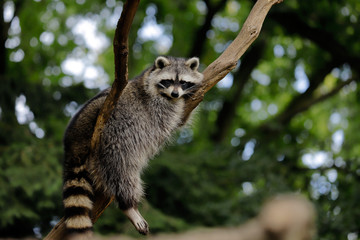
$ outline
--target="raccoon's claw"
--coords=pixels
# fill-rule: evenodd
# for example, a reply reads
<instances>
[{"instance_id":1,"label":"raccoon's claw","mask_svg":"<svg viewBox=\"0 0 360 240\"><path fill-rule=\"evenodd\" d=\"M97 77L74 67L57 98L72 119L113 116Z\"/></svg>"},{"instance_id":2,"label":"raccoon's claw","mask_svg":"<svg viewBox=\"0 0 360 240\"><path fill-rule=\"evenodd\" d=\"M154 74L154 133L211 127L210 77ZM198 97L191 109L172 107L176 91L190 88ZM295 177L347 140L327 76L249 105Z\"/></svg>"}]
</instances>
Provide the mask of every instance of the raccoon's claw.
<instances>
[{"instance_id":1,"label":"raccoon's claw","mask_svg":"<svg viewBox=\"0 0 360 240\"><path fill-rule=\"evenodd\" d=\"M134 225L138 232L143 235L147 235L149 232L149 227L148 223L144 220L139 222L138 222L135 224Z\"/></svg>"},{"instance_id":2,"label":"raccoon's claw","mask_svg":"<svg viewBox=\"0 0 360 240\"><path fill-rule=\"evenodd\" d=\"M131 208L129 209L124 211L125 214L130 220L138 232L143 235L147 235L149 232L149 226L145 219L144 219L140 213L137 208Z\"/></svg>"}]
</instances>

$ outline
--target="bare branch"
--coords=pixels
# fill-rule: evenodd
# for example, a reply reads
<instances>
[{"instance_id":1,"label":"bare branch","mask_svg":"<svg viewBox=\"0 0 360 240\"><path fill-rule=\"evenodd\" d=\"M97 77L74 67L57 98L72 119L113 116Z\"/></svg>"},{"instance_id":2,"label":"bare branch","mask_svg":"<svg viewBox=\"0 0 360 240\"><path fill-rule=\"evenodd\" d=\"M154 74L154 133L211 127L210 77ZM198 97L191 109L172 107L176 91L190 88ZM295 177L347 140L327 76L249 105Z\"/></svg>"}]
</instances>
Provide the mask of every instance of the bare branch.
<instances>
[{"instance_id":1,"label":"bare branch","mask_svg":"<svg viewBox=\"0 0 360 240\"><path fill-rule=\"evenodd\" d=\"M100 135L118 100L123 90L126 86L128 81L128 37L131 25L137 9L140 0L130 0L125 3L123 9L121 16L118 22L115 34L114 41L115 74L115 80L109 94L105 100L98 116L91 141L91 153L90 157L95 157L99 145ZM96 198L92 214L92 222L94 223L113 200L113 198L108 198L99 193L94 194ZM61 220L44 239L47 240L60 240L65 239L66 231L64 221L62 218Z\"/></svg>"},{"instance_id":2,"label":"bare branch","mask_svg":"<svg viewBox=\"0 0 360 240\"><path fill-rule=\"evenodd\" d=\"M237 62L258 36L262 27L262 25L267 14L273 5L282 2L282 0L258 0L252 9L241 30L237 37L235 39L221 55L204 70L204 83L194 96L187 101L187 107L184 114L183 123L188 118L192 111L203 99L205 93L207 92L229 73L236 66Z\"/></svg>"},{"instance_id":3,"label":"bare branch","mask_svg":"<svg viewBox=\"0 0 360 240\"><path fill-rule=\"evenodd\" d=\"M110 92L106 99L97 119L96 124L91 142L91 149L95 150L99 141L99 137L107 120L108 119L128 81L128 36L132 22L134 17L140 0L133 0L131 1L127 1L124 5L123 11L119 20L117 26L113 43L114 47L115 76L115 80L113 84Z\"/></svg>"}]
</instances>

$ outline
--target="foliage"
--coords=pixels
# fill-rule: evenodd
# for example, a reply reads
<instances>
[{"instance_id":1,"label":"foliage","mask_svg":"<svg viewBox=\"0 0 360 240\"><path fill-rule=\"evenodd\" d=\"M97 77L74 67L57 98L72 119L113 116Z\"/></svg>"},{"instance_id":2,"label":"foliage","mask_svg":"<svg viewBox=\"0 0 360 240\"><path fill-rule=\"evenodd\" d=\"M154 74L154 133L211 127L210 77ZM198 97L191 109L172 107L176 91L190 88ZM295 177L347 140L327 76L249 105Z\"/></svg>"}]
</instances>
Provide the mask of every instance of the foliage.
<instances>
[{"instance_id":1,"label":"foliage","mask_svg":"<svg viewBox=\"0 0 360 240\"><path fill-rule=\"evenodd\" d=\"M61 197L61 178L59 178L62 172L61 165L59 160L62 156L61 148L56 147L53 143L49 142L41 141L32 137L23 142L18 142L8 146L2 152L0 159L1 169L3 169L0 174L0 185L2 186L0 192L1 223L0 227L3 234L10 234L20 235L24 233L18 230L18 223L25 227L23 231L32 231L32 228L36 226L40 227L45 224L46 228L55 215L60 215ZM29 131L23 127L20 127L25 134L29 135ZM23 136L22 139L29 138L29 136ZM48 215L50 211L54 215Z\"/></svg>"},{"instance_id":2,"label":"foliage","mask_svg":"<svg viewBox=\"0 0 360 240\"><path fill-rule=\"evenodd\" d=\"M151 227L152 232L179 231L195 225L237 225L255 215L266 198L281 192L300 192L314 202L318 211L318 239L357 239L360 233L358 223L360 216L359 199L360 165L359 112L360 27L359 22L360 4L358 0L310 1L285 0L270 11L259 38L239 62L239 66L209 93L199 108L191 127L184 128L174 139L173 144L151 162L144 174L147 195L142 210ZM62 137L67 123L79 106L101 89L111 85L114 69L111 41L123 3L116 1L7 0L1 2L0 29L3 33L0 38L0 167L0 236L19 236L32 235L40 229L44 234L62 214L61 196L62 174ZM150 65L157 55L200 56L203 68L214 60L237 35L254 2L250 0L225 0L183 1L143 0L135 17L130 36L129 74L132 78ZM106 211L94 228L101 233L132 232L130 224L117 208L113 206Z\"/></svg>"}]
</instances>

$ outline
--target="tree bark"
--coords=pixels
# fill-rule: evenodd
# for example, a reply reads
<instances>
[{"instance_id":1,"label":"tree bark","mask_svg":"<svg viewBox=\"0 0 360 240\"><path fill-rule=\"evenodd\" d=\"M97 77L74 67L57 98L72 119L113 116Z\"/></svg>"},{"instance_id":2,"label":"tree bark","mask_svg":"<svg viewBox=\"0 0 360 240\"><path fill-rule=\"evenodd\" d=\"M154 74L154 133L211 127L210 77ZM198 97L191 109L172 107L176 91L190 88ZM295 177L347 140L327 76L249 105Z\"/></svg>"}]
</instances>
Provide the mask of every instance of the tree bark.
<instances>
[{"instance_id":1,"label":"tree bark","mask_svg":"<svg viewBox=\"0 0 360 240\"><path fill-rule=\"evenodd\" d=\"M240 32L233 42L218 58L205 69L204 73L204 83L200 89L187 101L187 105L183 122L188 118L194 108L202 101L204 94L208 91L228 73L235 67L239 59L259 35L263 22L268 12L274 4L282 2L282 0L258 0L251 11ZM128 36L130 28L140 0L130 0L125 3L123 10L116 29L114 41L115 69L115 80L113 84L109 95L106 99L98 117L91 142L92 153L95 154L98 147L100 134L115 105L127 83L128 77ZM102 213L113 200L113 198L106 198L96 193L96 200L94 204L94 208L92 213L93 217L93 223L95 223ZM44 239L59 240L65 236L65 227L63 218Z\"/></svg>"},{"instance_id":2,"label":"tree bark","mask_svg":"<svg viewBox=\"0 0 360 240\"><path fill-rule=\"evenodd\" d=\"M113 43L114 49L115 77L115 79L110 92L107 98L105 99L104 104L98 116L96 124L91 142L91 147L93 151L96 149L98 144L100 135L107 120L111 114L123 90L128 82L128 37L130 30L131 25L137 9L140 0L133 0L131 1L126 1L120 18L118 22Z\"/></svg>"}]
</instances>

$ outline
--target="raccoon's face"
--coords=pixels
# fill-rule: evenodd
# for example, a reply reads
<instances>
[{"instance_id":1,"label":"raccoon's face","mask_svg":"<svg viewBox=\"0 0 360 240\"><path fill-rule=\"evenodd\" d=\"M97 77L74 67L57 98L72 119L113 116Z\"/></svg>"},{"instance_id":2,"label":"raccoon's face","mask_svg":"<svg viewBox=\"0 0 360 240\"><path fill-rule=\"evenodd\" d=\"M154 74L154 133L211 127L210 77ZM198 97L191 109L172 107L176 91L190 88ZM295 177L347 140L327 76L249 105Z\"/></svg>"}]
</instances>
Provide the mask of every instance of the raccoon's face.
<instances>
[{"instance_id":1,"label":"raccoon's face","mask_svg":"<svg viewBox=\"0 0 360 240\"><path fill-rule=\"evenodd\" d=\"M169 100L173 99L177 99L188 96L195 92L195 91L203 79L203 75L197 71L199 64L199 59L194 57L194 58L187 59L170 57L166 57L160 56L155 61L153 69L150 73L148 79L149 89L164 97L168 98Z\"/></svg>"}]
</instances>

